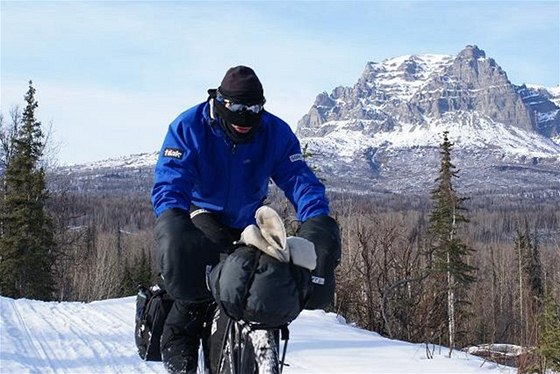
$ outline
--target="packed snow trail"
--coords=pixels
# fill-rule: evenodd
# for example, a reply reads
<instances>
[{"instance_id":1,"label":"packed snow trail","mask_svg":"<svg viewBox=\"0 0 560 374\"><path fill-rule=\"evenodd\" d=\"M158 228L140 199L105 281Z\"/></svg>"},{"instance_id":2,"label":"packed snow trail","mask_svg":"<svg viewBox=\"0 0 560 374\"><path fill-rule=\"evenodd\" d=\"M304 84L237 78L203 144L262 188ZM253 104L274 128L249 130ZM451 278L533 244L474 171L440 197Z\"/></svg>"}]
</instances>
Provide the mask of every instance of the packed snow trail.
<instances>
[{"instance_id":1,"label":"packed snow trail","mask_svg":"<svg viewBox=\"0 0 560 374\"><path fill-rule=\"evenodd\" d=\"M0 296L0 374L37 373L88 373L126 374L131 373L165 373L162 363L142 361L137 354L134 342L134 319L135 297L86 303L68 302L43 302L23 299L15 300ZM340 318L333 314L320 311L305 311L291 325L285 373L499 373L515 373L514 369L488 363L477 357L457 351L451 359L445 357L448 350L436 351L434 359L426 359L424 345L386 339L377 334L349 326Z\"/></svg>"},{"instance_id":2,"label":"packed snow trail","mask_svg":"<svg viewBox=\"0 0 560 374\"><path fill-rule=\"evenodd\" d=\"M23 299L15 300L1 297L0 302L0 372L5 373L164 373L161 363L147 363L141 360L136 352L133 331L134 309L134 298L117 299L88 303L48 303Z\"/></svg>"}]
</instances>

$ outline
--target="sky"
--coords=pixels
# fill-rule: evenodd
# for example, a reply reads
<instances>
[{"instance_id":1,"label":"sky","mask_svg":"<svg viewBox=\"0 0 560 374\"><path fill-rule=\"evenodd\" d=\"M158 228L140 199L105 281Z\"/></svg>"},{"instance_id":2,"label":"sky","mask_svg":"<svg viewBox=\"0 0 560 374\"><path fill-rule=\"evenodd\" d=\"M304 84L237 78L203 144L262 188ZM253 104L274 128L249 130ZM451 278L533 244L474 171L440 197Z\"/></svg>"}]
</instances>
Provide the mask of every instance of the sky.
<instances>
[{"instance_id":1,"label":"sky","mask_svg":"<svg viewBox=\"0 0 560 374\"><path fill-rule=\"evenodd\" d=\"M230 2L158 1L1 1L0 5L1 26L0 101L4 121L8 123L10 110L16 105L23 107L29 80L33 81L39 106L37 117L51 132L51 146L57 149L55 157L60 165L90 162L120 156L159 150L169 124L179 113L207 99L207 88L217 88L229 66L246 65L254 69L264 86L267 110L281 117L295 129L299 119L308 112L319 92L331 92L336 86L354 86L367 63L410 54L437 54L456 55L467 45L478 45L506 71L511 82L553 87L560 83L560 1L257 1Z\"/></svg>"},{"instance_id":2,"label":"sky","mask_svg":"<svg viewBox=\"0 0 560 374\"><path fill-rule=\"evenodd\" d=\"M45 302L23 299L16 300L0 296L0 369L6 373L101 374L166 373L161 362L145 362L137 355L134 339L135 298L131 297L83 303L77 302ZM516 369L492 363L456 350L451 358L447 357L449 350L442 347L430 346L434 357L427 360L425 345L387 339L376 333L359 329L348 324L342 317L321 310L313 311L303 311L297 319L290 324L290 337L284 370L286 374L316 374L404 373L417 374L480 373L513 374Z\"/></svg>"}]
</instances>

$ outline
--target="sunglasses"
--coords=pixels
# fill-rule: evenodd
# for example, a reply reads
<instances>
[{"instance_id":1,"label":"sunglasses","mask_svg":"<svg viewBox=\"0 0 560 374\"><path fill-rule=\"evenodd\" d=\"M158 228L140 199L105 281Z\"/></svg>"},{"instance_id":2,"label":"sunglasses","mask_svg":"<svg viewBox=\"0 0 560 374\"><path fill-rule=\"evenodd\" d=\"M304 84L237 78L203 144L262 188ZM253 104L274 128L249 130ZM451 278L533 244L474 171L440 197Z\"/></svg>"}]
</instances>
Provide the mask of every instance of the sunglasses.
<instances>
[{"instance_id":1,"label":"sunglasses","mask_svg":"<svg viewBox=\"0 0 560 374\"><path fill-rule=\"evenodd\" d=\"M227 99L220 95L217 95L216 99L225 105L230 111L235 112L239 112L248 111L257 114L263 109L264 103L260 104L248 105L237 103L235 103Z\"/></svg>"}]
</instances>

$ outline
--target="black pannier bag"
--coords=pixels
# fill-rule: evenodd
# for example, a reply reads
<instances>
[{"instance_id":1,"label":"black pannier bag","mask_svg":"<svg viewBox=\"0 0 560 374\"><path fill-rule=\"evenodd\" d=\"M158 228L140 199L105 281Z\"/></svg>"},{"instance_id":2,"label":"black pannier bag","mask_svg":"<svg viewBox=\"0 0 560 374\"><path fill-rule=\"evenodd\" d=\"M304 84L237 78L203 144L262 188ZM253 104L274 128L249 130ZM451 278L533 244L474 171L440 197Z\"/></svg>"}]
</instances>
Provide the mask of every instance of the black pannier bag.
<instances>
[{"instance_id":1,"label":"black pannier bag","mask_svg":"<svg viewBox=\"0 0 560 374\"><path fill-rule=\"evenodd\" d=\"M235 320L242 320L269 328L280 327L288 324L296 318L304 307L311 290L311 271L288 262L281 262L257 249L249 246L240 246L224 260L219 263L212 271L209 276L210 287L215 299L229 317Z\"/></svg>"},{"instance_id":2,"label":"black pannier bag","mask_svg":"<svg viewBox=\"0 0 560 374\"><path fill-rule=\"evenodd\" d=\"M137 296L136 303L135 332L135 341L139 356L146 361L161 361L160 340L165 321L174 301L170 295L163 289L156 285L148 288L140 285Z\"/></svg>"}]
</instances>

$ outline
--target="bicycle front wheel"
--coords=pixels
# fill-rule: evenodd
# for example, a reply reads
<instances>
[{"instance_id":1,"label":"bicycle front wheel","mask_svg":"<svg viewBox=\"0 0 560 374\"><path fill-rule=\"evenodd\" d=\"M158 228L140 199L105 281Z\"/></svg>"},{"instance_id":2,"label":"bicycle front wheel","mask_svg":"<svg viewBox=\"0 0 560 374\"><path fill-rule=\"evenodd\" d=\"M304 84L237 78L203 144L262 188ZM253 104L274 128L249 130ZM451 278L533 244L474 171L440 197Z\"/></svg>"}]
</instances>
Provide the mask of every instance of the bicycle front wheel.
<instances>
[{"instance_id":1,"label":"bicycle front wheel","mask_svg":"<svg viewBox=\"0 0 560 374\"><path fill-rule=\"evenodd\" d=\"M219 372L222 374L280 374L278 347L278 334L276 330L253 329L247 324L242 323L229 320L226 330L226 334L219 366Z\"/></svg>"},{"instance_id":2,"label":"bicycle front wheel","mask_svg":"<svg viewBox=\"0 0 560 374\"><path fill-rule=\"evenodd\" d=\"M262 374L280 374L278 346L278 330L265 330L257 329L251 331L249 334L251 343L253 348L253 355L256 369L255 373Z\"/></svg>"}]
</instances>

